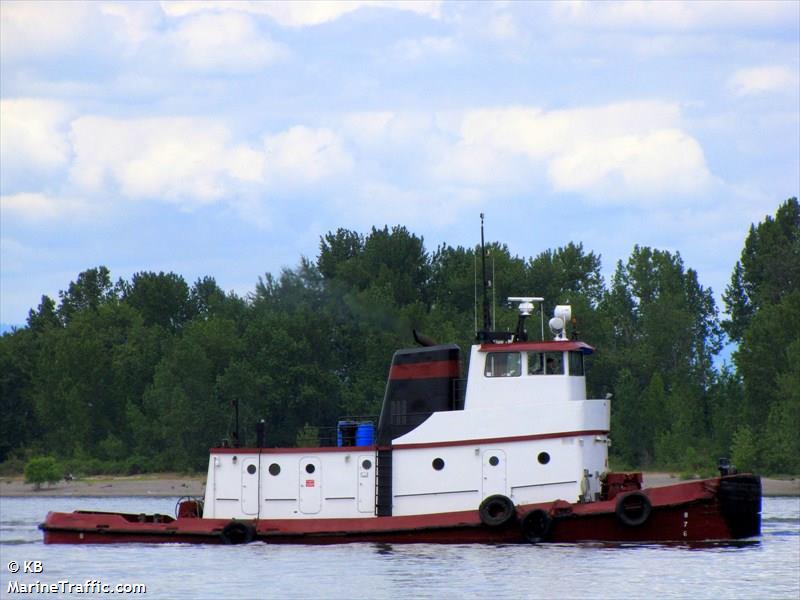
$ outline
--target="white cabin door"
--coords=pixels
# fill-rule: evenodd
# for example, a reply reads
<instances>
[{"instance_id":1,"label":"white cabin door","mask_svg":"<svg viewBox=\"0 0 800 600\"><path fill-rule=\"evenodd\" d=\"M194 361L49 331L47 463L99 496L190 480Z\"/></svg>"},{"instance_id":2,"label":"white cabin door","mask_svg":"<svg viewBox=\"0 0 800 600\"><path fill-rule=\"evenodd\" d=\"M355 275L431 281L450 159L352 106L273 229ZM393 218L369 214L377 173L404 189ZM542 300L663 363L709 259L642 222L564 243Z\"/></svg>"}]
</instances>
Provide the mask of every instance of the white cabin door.
<instances>
[{"instance_id":1,"label":"white cabin door","mask_svg":"<svg viewBox=\"0 0 800 600\"><path fill-rule=\"evenodd\" d=\"M491 449L483 452L482 480L483 486L483 498L496 494L508 495L506 487L506 458L504 450Z\"/></svg>"},{"instance_id":2,"label":"white cabin door","mask_svg":"<svg viewBox=\"0 0 800 600\"><path fill-rule=\"evenodd\" d=\"M374 513L375 507L375 455L364 455L358 457L358 480L357 497L358 511L364 513Z\"/></svg>"},{"instance_id":3,"label":"white cabin door","mask_svg":"<svg viewBox=\"0 0 800 600\"><path fill-rule=\"evenodd\" d=\"M248 458L242 461L242 489L241 498L242 512L247 515L257 515L259 503L258 484L260 475L258 471L259 462L257 458Z\"/></svg>"},{"instance_id":4,"label":"white cabin door","mask_svg":"<svg viewBox=\"0 0 800 600\"><path fill-rule=\"evenodd\" d=\"M308 514L315 514L320 512L322 499L322 483L321 462L318 458L312 457L304 457L300 460L299 467L299 508L301 513Z\"/></svg>"}]
</instances>

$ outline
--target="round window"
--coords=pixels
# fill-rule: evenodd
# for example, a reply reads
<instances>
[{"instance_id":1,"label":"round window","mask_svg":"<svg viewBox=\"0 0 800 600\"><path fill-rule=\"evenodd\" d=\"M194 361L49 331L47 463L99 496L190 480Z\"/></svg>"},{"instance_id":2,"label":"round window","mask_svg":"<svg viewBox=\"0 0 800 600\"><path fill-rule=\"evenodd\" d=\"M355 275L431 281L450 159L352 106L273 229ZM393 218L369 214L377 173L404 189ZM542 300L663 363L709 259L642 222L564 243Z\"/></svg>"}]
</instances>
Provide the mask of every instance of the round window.
<instances>
[{"instance_id":1,"label":"round window","mask_svg":"<svg viewBox=\"0 0 800 600\"><path fill-rule=\"evenodd\" d=\"M362 465L361 465L364 470L369 470L372 466L372 464L370 460L366 459L362 462Z\"/></svg>"},{"instance_id":2,"label":"round window","mask_svg":"<svg viewBox=\"0 0 800 600\"><path fill-rule=\"evenodd\" d=\"M310 463L305 466L305 471L309 474L311 474L315 472L315 465Z\"/></svg>"},{"instance_id":3,"label":"round window","mask_svg":"<svg viewBox=\"0 0 800 600\"><path fill-rule=\"evenodd\" d=\"M276 463L272 463L269 467L268 469L269 473L273 476L277 476L280 473L281 469L280 465Z\"/></svg>"},{"instance_id":4,"label":"round window","mask_svg":"<svg viewBox=\"0 0 800 600\"><path fill-rule=\"evenodd\" d=\"M432 466L435 470L439 471L443 469L445 465L445 464L444 460L440 458L437 458L432 461Z\"/></svg>"},{"instance_id":5,"label":"round window","mask_svg":"<svg viewBox=\"0 0 800 600\"><path fill-rule=\"evenodd\" d=\"M256 473L256 466L252 464L249 464L247 468L247 472L252 475Z\"/></svg>"},{"instance_id":6,"label":"round window","mask_svg":"<svg viewBox=\"0 0 800 600\"><path fill-rule=\"evenodd\" d=\"M546 452L540 452L537 458L539 463L543 465L548 464L550 461L550 455Z\"/></svg>"},{"instance_id":7,"label":"round window","mask_svg":"<svg viewBox=\"0 0 800 600\"><path fill-rule=\"evenodd\" d=\"M500 462L498 457L496 456L491 456L488 461L491 466L497 466L499 463Z\"/></svg>"}]
</instances>

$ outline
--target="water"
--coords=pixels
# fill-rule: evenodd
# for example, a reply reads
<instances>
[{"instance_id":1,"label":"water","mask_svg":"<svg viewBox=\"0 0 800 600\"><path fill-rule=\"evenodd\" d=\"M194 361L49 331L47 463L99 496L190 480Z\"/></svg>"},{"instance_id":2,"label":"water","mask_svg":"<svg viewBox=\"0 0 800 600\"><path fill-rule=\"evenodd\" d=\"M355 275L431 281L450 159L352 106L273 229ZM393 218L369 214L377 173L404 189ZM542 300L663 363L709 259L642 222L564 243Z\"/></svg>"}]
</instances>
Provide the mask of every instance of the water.
<instances>
[{"instance_id":1,"label":"water","mask_svg":"<svg viewBox=\"0 0 800 600\"><path fill-rule=\"evenodd\" d=\"M0 498L0 598L25 596L9 592L9 582L54 584L63 580L82 585L89 579L108 584L146 584L145 598L315 598L370 599L411 598L700 598L800 598L800 498L764 498L762 537L756 542L698 547L645 545L607 546L596 544L523 546L354 544L333 546L271 546L259 543L243 546L147 545L44 545L37 525L48 511L70 511L78 509L174 514L175 499L151 498ZM12 575L8 570L8 562L41 561L44 572ZM81 598L108 597L97 594L80 594ZM48 594L52 597L72 597L78 594Z\"/></svg>"}]
</instances>

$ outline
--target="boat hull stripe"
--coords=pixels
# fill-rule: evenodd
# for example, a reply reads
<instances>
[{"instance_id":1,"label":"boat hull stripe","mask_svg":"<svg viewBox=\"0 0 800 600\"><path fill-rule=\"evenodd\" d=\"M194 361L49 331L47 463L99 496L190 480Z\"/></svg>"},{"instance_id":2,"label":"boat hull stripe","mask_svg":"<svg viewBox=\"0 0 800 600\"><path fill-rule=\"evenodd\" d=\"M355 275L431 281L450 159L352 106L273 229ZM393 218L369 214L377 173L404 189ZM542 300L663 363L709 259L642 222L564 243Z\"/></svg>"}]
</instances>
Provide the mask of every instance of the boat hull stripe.
<instances>
[{"instance_id":1,"label":"boat hull stripe","mask_svg":"<svg viewBox=\"0 0 800 600\"><path fill-rule=\"evenodd\" d=\"M404 364L393 364L390 371L389 378L391 380L427 379L444 378L457 378L459 375L459 366L457 361L431 361L427 362Z\"/></svg>"}]
</instances>

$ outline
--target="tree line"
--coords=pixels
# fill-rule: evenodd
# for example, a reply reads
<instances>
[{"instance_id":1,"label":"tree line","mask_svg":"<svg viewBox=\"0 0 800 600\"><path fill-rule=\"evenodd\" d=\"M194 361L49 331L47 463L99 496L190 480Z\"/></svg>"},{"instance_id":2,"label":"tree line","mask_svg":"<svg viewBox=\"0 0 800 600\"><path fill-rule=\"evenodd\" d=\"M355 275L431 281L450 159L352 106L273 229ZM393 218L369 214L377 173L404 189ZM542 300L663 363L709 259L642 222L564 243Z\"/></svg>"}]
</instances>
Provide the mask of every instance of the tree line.
<instances>
[{"instance_id":1,"label":"tree line","mask_svg":"<svg viewBox=\"0 0 800 600\"><path fill-rule=\"evenodd\" d=\"M55 299L44 295L23 326L0 337L0 460L11 471L33 456L53 455L69 470L80 473L202 470L206 467L207 449L234 431L232 402L239 404L243 443L254 443L254 422L265 419L268 445L313 443L317 425L333 425L340 415L378 415L393 351L412 345L412 328L440 342L455 342L465 349L474 341L476 272L480 273L480 248L443 245L429 251L422 238L400 226L371 229L367 234L339 228L322 236L317 259L301 258L297 267L261 277L247 297L224 292L211 276L189 284L179 274L143 272L115 282L103 266L82 271ZM800 473L800 208L793 197L749 231L723 297L725 316L721 316L711 289L704 287L678 253L636 245L626 261L619 261L608 283L601 275L601 257L576 242L527 258L514 255L500 242L487 245L498 328L514 329L516 312L501 301L509 296L532 293L545 297L546 315L558 304L571 303L581 338L597 348L586 369L591 398L612 394L612 457L619 468L658 468L695 472L712 471L718 457L731 456L738 467L768 473ZM715 358L728 339L736 344L731 365L715 366Z\"/></svg>"}]
</instances>

